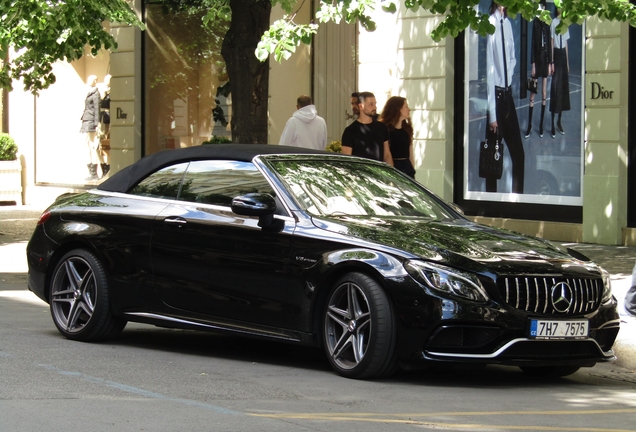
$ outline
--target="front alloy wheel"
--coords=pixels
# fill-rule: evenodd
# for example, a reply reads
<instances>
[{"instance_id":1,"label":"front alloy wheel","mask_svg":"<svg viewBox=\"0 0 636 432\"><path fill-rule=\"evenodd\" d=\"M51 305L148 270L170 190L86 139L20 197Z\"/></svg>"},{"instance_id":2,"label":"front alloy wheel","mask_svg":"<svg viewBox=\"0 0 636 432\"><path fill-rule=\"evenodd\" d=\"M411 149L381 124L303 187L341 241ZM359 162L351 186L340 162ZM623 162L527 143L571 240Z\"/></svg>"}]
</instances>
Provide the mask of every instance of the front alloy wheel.
<instances>
[{"instance_id":1,"label":"front alloy wheel","mask_svg":"<svg viewBox=\"0 0 636 432\"><path fill-rule=\"evenodd\" d=\"M368 378L388 375L395 371L395 328L390 304L386 295L375 279L360 273L350 273L340 279L330 295L324 315L324 335L325 349L332 367L341 375L351 378Z\"/></svg>"}]
</instances>

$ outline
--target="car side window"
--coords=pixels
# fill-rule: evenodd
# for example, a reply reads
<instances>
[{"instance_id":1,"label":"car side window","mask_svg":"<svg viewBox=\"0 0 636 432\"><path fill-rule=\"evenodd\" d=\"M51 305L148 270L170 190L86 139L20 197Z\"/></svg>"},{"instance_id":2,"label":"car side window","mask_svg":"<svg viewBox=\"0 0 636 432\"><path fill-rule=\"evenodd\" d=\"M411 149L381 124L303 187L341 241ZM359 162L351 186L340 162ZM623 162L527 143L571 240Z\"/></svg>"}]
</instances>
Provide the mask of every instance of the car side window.
<instances>
[{"instance_id":1,"label":"car side window","mask_svg":"<svg viewBox=\"0 0 636 432\"><path fill-rule=\"evenodd\" d=\"M166 167L152 174L144 179L136 186L129 191L130 194L157 198L172 199L177 199L182 179L185 172L188 166L189 162L183 163Z\"/></svg>"},{"instance_id":2,"label":"car side window","mask_svg":"<svg viewBox=\"0 0 636 432\"><path fill-rule=\"evenodd\" d=\"M255 192L270 194L275 197L273 189L262 174L253 163L249 162L218 160L196 161L191 162L183 179L183 183L178 200L185 201L210 204L230 207L233 197Z\"/></svg>"}]
</instances>

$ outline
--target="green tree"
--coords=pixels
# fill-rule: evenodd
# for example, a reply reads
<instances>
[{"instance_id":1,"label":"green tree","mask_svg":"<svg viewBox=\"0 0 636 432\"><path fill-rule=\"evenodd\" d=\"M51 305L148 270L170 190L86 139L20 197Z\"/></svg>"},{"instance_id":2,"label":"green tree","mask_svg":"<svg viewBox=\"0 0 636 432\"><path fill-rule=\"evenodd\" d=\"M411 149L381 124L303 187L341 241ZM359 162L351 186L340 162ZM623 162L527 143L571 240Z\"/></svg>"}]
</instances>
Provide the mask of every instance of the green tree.
<instances>
[{"instance_id":1,"label":"green tree","mask_svg":"<svg viewBox=\"0 0 636 432\"><path fill-rule=\"evenodd\" d=\"M267 143L269 68L268 58L261 62L253 55L261 37L270 25L270 17L273 0L161 0L168 11L191 15L204 14L200 24L208 29L224 29L220 50L224 61L232 97L232 116L231 129L233 142L242 143Z\"/></svg>"},{"instance_id":2,"label":"green tree","mask_svg":"<svg viewBox=\"0 0 636 432\"><path fill-rule=\"evenodd\" d=\"M35 94L48 87L56 81L51 67L58 60L71 62L82 57L86 46L90 47L92 54L97 55L100 50L116 48L116 43L110 33L103 28L103 21L118 22L145 28L125 0L0 0L0 59L4 59L0 73L0 87L11 90L13 80L23 80L25 89ZM8 61L8 48L13 48L18 54Z\"/></svg>"},{"instance_id":3,"label":"green tree","mask_svg":"<svg viewBox=\"0 0 636 432\"><path fill-rule=\"evenodd\" d=\"M315 16L317 22L298 24L294 22L297 9L305 1L289 0L163 0L167 6L203 11L202 25L214 26L218 20L229 21L229 27L223 38L221 49L232 90L233 113L232 134L234 142L254 143L267 141L269 67L268 60L271 53L277 61L288 58L301 43L309 44L320 23L331 21L353 23L358 21L365 30L374 31L376 26L370 15L377 6L394 13L402 0L321 0ZM22 79L26 89L36 94L56 81L51 67L57 60L72 61L81 58L87 45L95 55L102 49L110 50L116 48L116 42L101 24L106 21L123 23L145 28L124 0L0 0L0 58L7 59L8 48L12 47L19 53L17 57L3 63L0 73L0 87L10 89L14 80ZM475 9L479 0L403 0L405 7L414 11L421 8L446 17L431 34L436 41L448 36L455 37L469 27L482 35L494 32L486 17ZM636 7L627 0L554 0L562 12L562 26L580 22L589 16L598 16L604 19L626 21L636 27ZM545 21L550 21L549 15L538 10L539 0L499 0L513 14L520 13L528 21L538 16ZM272 5L280 5L288 15L269 26Z\"/></svg>"},{"instance_id":4,"label":"green tree","mask_svg":"<svg viewBox=\"0 0 636 432\"><path fill-rule=\"evenodd\" d=\"M332 22L360 23L365 30L374 31L377 26L370 16L377 6L390 13L396 12L399 3L403 1L406 8L415 11L421 8L436 14L445 15L445 18L433 32L432 37L438 41L447 36L457 37L464 29L470 28L482 35L495 32L487 16L479 13L476 7L480 0L321 0L315 16L317 22L299 24L294 21L297 13L306 0L166 0L192 4L207 9L205 23L210 24L220 19L230 21L230 27L223 42L222 54L225 60L232 90L233 116L231 128L234 142L255 143L267 143L269 58L272 54L277 62L289 58L301 43L310 44L313 35L318 31L319 23ZM636 7L627 0L553 0L562 10L562 27L574 23L579 23L589 16L598 16L605 19L627 21L636 27ZM547 22L551 21L549 12L539 10L539 0L500 0L501 5L507 6L510 14L520 13L527 21L538 17ZM278 4L286 13L285 17L269 26L271 7Z\"/></svg>"},{"instance_id":5,"label":"green tree","mask_svg":"<svg viewBox=\"0 0 636 432\"><path fill-rule=\"evenodd\" d=\"M414 12L423 9L435 14L443 15L444 19L432 33L432 38L437 41L447 36L456 37L463 31L470 28L482 36L494 33L495 28L488 22L488 15L479 12L476 7L480 0L403 0L404 7ZM295 15L289 7L287 16L272 25L264 34L256 50L256 57L265 61L271 53L277 61L288 58L301 43L310 43L311 37L318 29L318 23L298 24L294 22ZM554 0L555 5L561 10L561 22L558 31L572 24L582 23L587 17L597 16L602 19L625 22L636 27L636 6L628 0ZM364 29L374 32L376 25L371 16L372 12L379 6L386 12L395 13L401 0L340 0L328 2L321 0L319 8L315 16L319 23L330 22L359 22ZM498 3L508 8L508 13L512 15L520 14L529 21L537 17L548 23L552 21L548 11L540 11L539 0L499 0Z\"/></svg>"}]
</instances>

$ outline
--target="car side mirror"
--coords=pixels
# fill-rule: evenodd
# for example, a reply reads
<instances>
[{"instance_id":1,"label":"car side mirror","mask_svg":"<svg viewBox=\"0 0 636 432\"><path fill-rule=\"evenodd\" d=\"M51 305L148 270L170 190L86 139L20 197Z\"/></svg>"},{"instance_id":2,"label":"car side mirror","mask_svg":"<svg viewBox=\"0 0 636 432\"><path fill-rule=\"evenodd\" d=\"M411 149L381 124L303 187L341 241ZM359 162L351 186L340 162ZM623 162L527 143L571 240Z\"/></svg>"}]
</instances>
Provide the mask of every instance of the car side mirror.
<instances>
[{"instance_id":1,"label":"car side mirror","mask_svg":"<svg viewBox=\"0 0 636 432\"><path fill-rule=\"evenodd\" d=\"M283 221L275 221L273 217L276 209L276 201L270 194L260 193L251 193L235 197L232 201L231 210L238 215L249 216L259 216L258 226L268 231L274 231L278 232L282 229L281 225Z\"/></svg>"},{"instance_id":2,"label":"car side mirror","mask_svg":"<svg viewBox=\"0 0 636 432\"><path fill-rule=\"evenodd\" d=\"M271 195L263 193L250 193L233 198L231 205L231 209L234 213L245 216L259 216L273 215L276 209L276 201Z\"/></svg>"}]
</instances>

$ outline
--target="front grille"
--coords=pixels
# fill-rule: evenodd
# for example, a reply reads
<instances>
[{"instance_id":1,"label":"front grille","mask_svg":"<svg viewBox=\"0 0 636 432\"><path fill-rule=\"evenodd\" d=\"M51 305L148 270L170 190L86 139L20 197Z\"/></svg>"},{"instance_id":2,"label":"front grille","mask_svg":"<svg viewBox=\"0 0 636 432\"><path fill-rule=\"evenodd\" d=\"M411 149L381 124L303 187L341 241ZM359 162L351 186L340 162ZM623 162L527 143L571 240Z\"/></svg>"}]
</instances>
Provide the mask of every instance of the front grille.
<instances>
[{"instance_id":1,"label":"front grille","mask_svg":"<svg viewBox=\"0 0 636 432\"><path fill-rule=\"evenodd\" d=\"M498 281L498 288L504 302L513 308L536 314L565 316L583 314L596 310L600 304L603 292L603 282L601 278L574 278L531 276L502 277ZM552 291L554 286L564 282L570 289L571 295L570 304L567 309L561 305L561 309L557 310L552 300Z\"/></svg>"}]
</instances>

